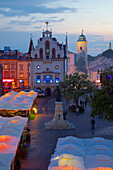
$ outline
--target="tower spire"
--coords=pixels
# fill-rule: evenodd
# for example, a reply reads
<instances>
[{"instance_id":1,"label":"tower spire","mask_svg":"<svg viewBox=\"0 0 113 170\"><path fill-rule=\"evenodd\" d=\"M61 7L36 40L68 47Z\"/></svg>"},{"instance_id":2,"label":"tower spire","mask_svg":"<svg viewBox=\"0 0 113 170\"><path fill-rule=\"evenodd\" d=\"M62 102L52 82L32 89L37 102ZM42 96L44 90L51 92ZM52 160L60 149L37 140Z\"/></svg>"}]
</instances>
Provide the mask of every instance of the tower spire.
<instances>
[{"instance_id":1,"label":"tower spire","mask_svg":"<svg viewBox=\"0 0 113 170\"><path fill-rule=\"evenodd\" d=\"M30 35L30 40L32 40L33 36L31 32Z\"/></svg>"},{"instance_id":2,"label":"tower spire","mask_svg":"<svg viewBox=\"0 0 113 170\"><path fill-rule=\"evenodd\" d=\"M46 30L48 30L48 26L49 22L45 22L46 24Z\"/></svg>"},{"instance_id":3,"label":"tower spire","mask_svg":"<svg viewBox=\"0 0 113 170\"><path fill-rule=\"evenodd\" d=\"M84 30L83 29L81 34L83 35Z\"/></svg>"},{"instance_id":4,"label":"tower spire","mask_svg":"<svg viewBox=\"0 0 113 170\"><path fill-rule=\"evenodd\" d=\"M109 50L111 50L111 41L109 44Z\"/></svg>"}]
</instances>

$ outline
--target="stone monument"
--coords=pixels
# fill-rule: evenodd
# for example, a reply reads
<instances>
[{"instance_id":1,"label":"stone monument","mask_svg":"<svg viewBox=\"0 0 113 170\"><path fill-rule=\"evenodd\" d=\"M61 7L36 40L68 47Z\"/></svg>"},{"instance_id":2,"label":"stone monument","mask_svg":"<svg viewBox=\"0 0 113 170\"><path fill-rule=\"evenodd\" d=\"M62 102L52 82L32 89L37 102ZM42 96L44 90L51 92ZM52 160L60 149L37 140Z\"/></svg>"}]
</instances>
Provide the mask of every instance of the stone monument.
<instances>
[{"instance_id":1,"label":"stone monument","mask_svg":"<svg viewBox=\"0 0 113 170\"><path fill-rule=\"evenodd\" d=\"M55 108L55 112L53 120L50 121L45 123L45 128L48 129L75 129L74 125L71 123L70 123L67 121L63 119L63 103L61 99L61 95L59 87L57 85L56 92L56 97Z\"/></svg>"}]
</instances>

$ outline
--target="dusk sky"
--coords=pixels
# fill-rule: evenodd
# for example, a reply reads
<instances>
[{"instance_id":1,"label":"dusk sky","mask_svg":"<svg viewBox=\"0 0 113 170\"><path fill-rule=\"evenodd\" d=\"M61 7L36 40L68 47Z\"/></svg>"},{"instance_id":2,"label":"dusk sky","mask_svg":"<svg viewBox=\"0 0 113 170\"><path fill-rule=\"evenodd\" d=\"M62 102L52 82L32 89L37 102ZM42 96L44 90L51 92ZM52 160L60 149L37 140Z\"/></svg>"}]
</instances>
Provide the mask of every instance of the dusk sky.
<instances>
[{"instance_id":1,"label":"dusk sky","mask_svg":"<svg viewBox=\"0 0 113 170\"><path fill-rule=\"evenodd\" d=\"M113 43L113 0L54 0L0 0L0 49L4 49L4 46L9 46L13 49L17 49L22 52L27 52L28 50L30 35L31 32L33 36L34 45L37 46L37 41L42 35L42 30L46 28L45 23L47 20L49 23L48 29L52 29L53 35L60 43L65 42L65 33L68 32L68 50L76 53L76 42L78 38L81 33L82 29L84 30L84 34L88 42L88 53L95 56L103 51L108 49L109 42Z\"/></svg>"}]
</instances>

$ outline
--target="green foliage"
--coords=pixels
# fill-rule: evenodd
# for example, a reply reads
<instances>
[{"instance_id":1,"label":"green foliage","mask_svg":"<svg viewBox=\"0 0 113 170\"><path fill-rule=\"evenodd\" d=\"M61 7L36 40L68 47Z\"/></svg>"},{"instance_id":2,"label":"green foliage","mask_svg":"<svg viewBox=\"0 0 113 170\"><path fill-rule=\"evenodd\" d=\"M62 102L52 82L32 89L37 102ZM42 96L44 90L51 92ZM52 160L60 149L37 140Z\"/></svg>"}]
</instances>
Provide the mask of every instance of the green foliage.
<instances>
[{"instance_id":1,"label":"green foliage","mask_svg":"<svg viewBox=\"0 0 113 170\"><path fill-rule=\"evenodd\" d=\"M63 93L64 98L73 99L74 99L77 106L78 102L79 97L84 95L85 96L89 93L93 91L96 87L94 83L90 83L92 82L89 80L87 75L85 74L80 74L79 76L79 73L74 73L73 77L72 75L69 75L69 77L66 77L64 81L59 83L59 85L62 95Z\"/></svg>"},{"instance_id":2,"label":"green foliage","mask_svg":"<svg viewBox=\"0 0 113 170\"><path fill-rule=\"evenodd\" d=\"M92 99L91 102L90 106L92 107L92 111L91 116L95 117L95 115L102 115L100 116L104 118L102 119L105 119L109 121L113 121L113 79L108 79L107 75L112 75L113 77L113 71L111 66L110 68L106 68L103 72L101 69L100 75L101 74L103 78L102 79L102 89L100 89L96 90L95 94Z\"/></svg>"}]
</instances>

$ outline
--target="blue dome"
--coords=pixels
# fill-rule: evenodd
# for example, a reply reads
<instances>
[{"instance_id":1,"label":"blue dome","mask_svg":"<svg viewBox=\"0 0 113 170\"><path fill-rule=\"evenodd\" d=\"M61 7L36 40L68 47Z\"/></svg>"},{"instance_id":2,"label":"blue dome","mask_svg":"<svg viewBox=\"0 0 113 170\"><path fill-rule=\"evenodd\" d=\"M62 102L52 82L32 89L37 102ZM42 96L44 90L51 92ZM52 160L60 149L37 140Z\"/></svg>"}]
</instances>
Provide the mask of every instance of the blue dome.
<instances>
[{"instance_id":1,"label":"blue dome","mask_svg":"<svg viewBox=\"0 0 113 170\"><path fill-rule=\"evenodd\" d=\"M78 39L78 41L86 41L86 37L82 34L81 34Z\"/></svg>"}]
</instances>

